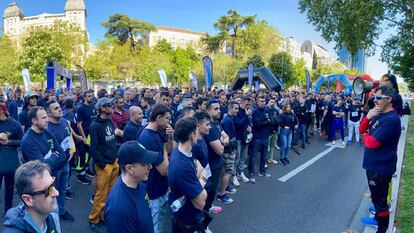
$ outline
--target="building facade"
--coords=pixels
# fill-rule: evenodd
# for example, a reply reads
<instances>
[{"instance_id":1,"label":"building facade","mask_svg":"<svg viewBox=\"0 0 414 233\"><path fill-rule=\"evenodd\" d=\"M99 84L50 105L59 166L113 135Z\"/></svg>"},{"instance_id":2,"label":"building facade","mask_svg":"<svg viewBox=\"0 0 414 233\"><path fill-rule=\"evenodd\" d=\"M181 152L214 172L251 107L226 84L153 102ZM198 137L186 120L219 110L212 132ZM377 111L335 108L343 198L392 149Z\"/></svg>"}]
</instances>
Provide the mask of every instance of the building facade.
<instances>
[{"instance_id":1,"label":"building facade","mask_svg":"<svg viewBox=\"0 0 414 233\"><path fill-rule=\"evenodd\" d=\"M181 48L185 48L189 46L195 49L199 54L202 50L202 46L200 40L200 38L206 33L192 31L184 29L174 28L162 26L158 26L157 31L151 32L148 37L148 43L150 47L154 47L156 44L162 40L166 40L174 49Z\"/></svg>"},{"instance_id":2,"label":"building facade","mask_svg":"<svg viewBox=\"0 0 414 233\"><path fill-rule=\"evenodd\" d=\"M339 53L339 60L345 65L349 68L354 68L360 72L362 73L366 73L367 56L366 53L365 49L359 49L352 62L351 61L351 55L348 50L344 47L342 47Z\"/></svg>"},{"instance_id":3,"label":"building facade","mask_svg":"<svg viewBox=\"0 0 414 233\"><path fill-rule=\"evenodd\" d=\"M51 28L56 21L68 22L72 24L76 25L83 31L87 34L86 23L86 19L87 15L84 0L67 0L64 10L64 13L60 14L55 14L43 13L39 15L33 16L25 16L21 8L15 3L11 3L5 10L3 15L4 23L4 34L10 37L17 47L20 47L25 36L29 34L32 30L40 28Z\"/></svg>"},{"instance_id":4,"label":"building facade","mask_svg":"<svg viewBox=\"0 0 414 233\"><path fill-rule=\"evenodd\" d=\"M304 41L301 46L301 51L304 52L308 53L313 57L315 52L318 59L318 63L323 64L331 64L336 62L336 59L333 58L328 50L321 45L308 40L306 41Z\"/></svg>"}]
</instances>

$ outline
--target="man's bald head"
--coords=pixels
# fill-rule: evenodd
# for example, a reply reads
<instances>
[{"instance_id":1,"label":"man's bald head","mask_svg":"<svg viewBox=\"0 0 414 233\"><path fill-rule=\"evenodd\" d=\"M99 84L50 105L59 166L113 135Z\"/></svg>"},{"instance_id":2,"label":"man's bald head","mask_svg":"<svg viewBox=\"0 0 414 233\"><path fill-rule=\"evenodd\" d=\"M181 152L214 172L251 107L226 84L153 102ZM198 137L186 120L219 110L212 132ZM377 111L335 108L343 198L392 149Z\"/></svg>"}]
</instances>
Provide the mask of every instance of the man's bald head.
<instances>
[{"instance_id":1,"label":"man's bald head","mask_svg":"<svg viewBox=\"0 0 414 233\"><path fill-rule=\"evenodd\" d=\"M143 112L141 108L137 106L131 106L129 109L130 120L137 124L141 124L142 120L144 116L143 117Z\"/></svg>"}]
</instances>

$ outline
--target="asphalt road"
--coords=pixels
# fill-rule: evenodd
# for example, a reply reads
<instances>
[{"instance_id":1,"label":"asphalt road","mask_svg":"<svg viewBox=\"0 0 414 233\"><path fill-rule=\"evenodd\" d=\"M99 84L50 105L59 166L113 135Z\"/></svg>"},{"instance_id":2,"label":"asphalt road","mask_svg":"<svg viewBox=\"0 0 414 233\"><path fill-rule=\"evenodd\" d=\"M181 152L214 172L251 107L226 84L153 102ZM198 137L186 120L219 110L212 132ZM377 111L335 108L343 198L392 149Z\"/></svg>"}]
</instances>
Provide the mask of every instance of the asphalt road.
<instances>
[{"instance_id":1,"label":"asphalt road","mask_svg":"<svg viewBox=\"0 0 414 233\"><path fill-rule=\"evenodd\" d=\"M286 166L277 165L269 167L272 178L256 177L256 184L242 184L237 193L232 196L234 203L230 205L225 205L219 202L214 203L223 207L223 212L215 217L209 228L215 233L264 233L268 232L293 233L329 233L344 232L352 226L354 232L363 232L363 226L356 221L361 216L355 216L367 189L365 174L361 166L362 162L363 148L353 145L348 146L344 149L336 148L285 182L277 180L329 148L324 140L318 136L312 136L310 145L304 150L300 149L301 155L296 155L293 151L289 152L290 165ZM75 198L66 202L67 209L76 219L74 223L62 222L62 232L79 233L89 232L87 218L92 206L89 201L91 187L79 183L72 177L71 181L72 189L75 194ZM0 211L4 209L4 191L3 187L0 193ZM15 196L16 204L20 200ZM2 215L0 221L4 221Z\"/></svg>"}]
</instances>

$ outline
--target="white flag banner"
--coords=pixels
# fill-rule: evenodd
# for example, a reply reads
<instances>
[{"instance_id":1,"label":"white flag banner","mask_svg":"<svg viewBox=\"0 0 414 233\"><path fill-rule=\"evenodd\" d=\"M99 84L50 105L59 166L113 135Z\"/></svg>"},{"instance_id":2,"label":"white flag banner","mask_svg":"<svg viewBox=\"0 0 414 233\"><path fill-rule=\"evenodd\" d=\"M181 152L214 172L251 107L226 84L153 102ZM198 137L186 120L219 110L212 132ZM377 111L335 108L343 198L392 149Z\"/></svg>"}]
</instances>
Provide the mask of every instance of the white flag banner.
<instances>
[{"instance_id":1,"label":"white flag banner","mask_svg":"<svg viewBox=\"0 0 414 233\"><path fill-rule=\"evenodd\" d=\"M196 91L198 91L198 84L196 75L194 73L190 72L190 79L192 82L193 86Z\"/></svg>"},{"instance_id":2,"label":"white flag banner","mask_svg":"<svg viewBox=\"0 0 414 233\"><path fill-rule=\"evenodd\" d=\"M26 92L30 90L31 82L30 84L30 79L29 70L27 69L23 69L22 72L23 79L24 85Z\"/></svg>"},{"instance_id":3,"label":"white flag banner","mask_svg":"<svg viewBox=\"0 0 414 233\"><path fill-rule=\"evenodd\" d=\"M161 82L161 86L164 87L168 87L167 78L166 74L164 69L160 69L159 71L158 69L158 72L160 76Z\"/></svg>"}]
</instances>

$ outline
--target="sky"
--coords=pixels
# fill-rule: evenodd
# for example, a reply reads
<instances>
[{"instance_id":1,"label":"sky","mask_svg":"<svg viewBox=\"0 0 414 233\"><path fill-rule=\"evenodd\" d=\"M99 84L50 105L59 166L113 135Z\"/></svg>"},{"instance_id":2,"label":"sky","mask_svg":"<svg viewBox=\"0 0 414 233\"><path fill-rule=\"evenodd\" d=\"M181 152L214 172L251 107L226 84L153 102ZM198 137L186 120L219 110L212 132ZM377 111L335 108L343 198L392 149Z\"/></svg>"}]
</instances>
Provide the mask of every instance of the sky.
<instances>
[{"instance_id":1,"label":"sky","mask_svg":"<svg viewBox=\"0 0 414 233\"><path fill-rule=\"evenodd\" d=\"M229 9L234 9L242 15L257 15L257 19L262 19L268 21L270 25L276 28L286 37L293 37L299 42L310 40L320 44L328 50L335 59L337 56L334 50L335 44L326 42L321 36L320 32L315 31L313 26L307 22L306 14L301 14L296 0L207 0L203 1L193 0L153 0L149 1L141 0L85 0L87 11L87 28L89 35L90 42L95 44L104 37L105 30L101 25L102 22L106 21L111 14L118 13L127 14L132 18L138 19L149 22L157 26L166 26L185 29L213 34L217 33L213 26L214 22L221 16L226 14ZM26 16L37 15L43 13L63 13L66 0L0 0L0 11L4 12L10 2L16 2L21 8ZM373 57L368 58L367 72L375 79L380 78L383 74L387 73L387 65L379 61L380 57L381 49L379 46L376 53ZM385 34L380 37L377 43L381 45L386 37L387 29Z\"/></svg>"}]
</instances>

